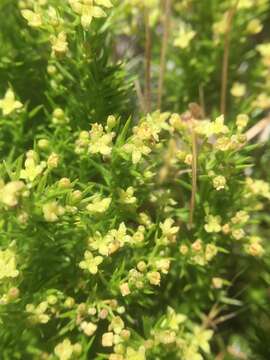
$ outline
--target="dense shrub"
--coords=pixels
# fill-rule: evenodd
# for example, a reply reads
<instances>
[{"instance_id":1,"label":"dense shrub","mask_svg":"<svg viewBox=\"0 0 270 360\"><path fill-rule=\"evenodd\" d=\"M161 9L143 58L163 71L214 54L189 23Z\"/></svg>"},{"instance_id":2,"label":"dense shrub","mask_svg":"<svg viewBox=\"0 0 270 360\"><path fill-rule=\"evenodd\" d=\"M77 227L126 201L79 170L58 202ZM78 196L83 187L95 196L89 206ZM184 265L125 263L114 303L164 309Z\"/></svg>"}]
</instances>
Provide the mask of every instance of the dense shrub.
<instances>
[{"instance_id":1,"label":"dense shrub","mask_svg":"<svg viewBox=\"0 0 270 360\"><path fill-rule=\"evenodd\" d=\"M270 5L265 0L215 1L126 0L112 3L108 0L0 0L0 49L0 125L0 207L1 215L0 262L0 359L99 359L122 360L167 359L197 360L206 359L269 359L270 352L267 344L270 321L267 303L269 299L269 210L270 191L268 165L269 110L270 104L270 44L266 39Z\"/></svg>"}]
</instances>

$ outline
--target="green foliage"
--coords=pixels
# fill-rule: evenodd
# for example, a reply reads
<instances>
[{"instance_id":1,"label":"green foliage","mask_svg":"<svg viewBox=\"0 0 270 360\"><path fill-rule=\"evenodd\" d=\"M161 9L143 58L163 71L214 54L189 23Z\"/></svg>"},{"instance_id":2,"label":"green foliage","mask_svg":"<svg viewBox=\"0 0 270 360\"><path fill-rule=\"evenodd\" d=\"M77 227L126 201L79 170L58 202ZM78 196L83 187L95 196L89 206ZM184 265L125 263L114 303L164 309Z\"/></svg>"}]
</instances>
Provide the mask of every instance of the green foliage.
<instances>
[{"instance_id":1,"label":"green foliage","mask_svg":"<svg viewBox=\"0 0 270 360\"><path fill-rule=\"evenodd\" d=\"M265 0L239 0L231 30L225 106L228 117L220 115L221 75L228 16L232 5L229 1L171 1L171 29L166 50L162 109L148 112L145 100L147 83L142 64L146 61L144 48L145 26L152 36L150 84L152 108L158 97L162 37L166 32L165 11L159 2L138 0L111 3L107 0L81 1L33 0L11 1L2 0L0 4L0 112L0 349L1 359L82 359L137 360L176 359L187 360L218 359L269 359L267 336L270 322L268 305L269 287L269 209L270 191L268 165L269 153L267 145L257 143L248 129L267 112L269 101L269 45L260 34L269 15L269 6ZM267 140L267 125L260 137ZM260 35L265 45L257 46Z\"/></svg>"}]
</instances>

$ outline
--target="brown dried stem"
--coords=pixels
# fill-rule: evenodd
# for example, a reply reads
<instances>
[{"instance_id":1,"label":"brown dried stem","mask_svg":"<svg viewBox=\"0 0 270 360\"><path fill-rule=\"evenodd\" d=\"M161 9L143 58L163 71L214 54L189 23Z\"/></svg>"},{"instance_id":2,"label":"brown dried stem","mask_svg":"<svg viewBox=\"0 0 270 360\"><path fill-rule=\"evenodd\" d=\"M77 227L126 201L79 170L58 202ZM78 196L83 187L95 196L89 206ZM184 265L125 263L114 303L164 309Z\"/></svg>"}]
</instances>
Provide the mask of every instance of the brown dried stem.
<instances>
[{"instance_id":1,"label":"brown dried stem","mask_svg":"<svg viewBox=\"0 0 270 360\"><path fill-rule=\"evenodd\" d=\"M140 83L138 79L136 79L134 83L135 88L139 103L141 111L144 113L146 112L146 108L145 101L143 94L143 93Z\"/></svg>"},{"instance_id":2,"label":"brown dried stem","mask_svg":"<svg viewBox=\"0 0 270 360\"><path fill-rule=\"evenodd\" d=\"M197 137L195 132L193 128L193 123L191 126L192 150L192 190L190 204L190 206L189 227L192 228L195 208L195 204L197 188Z\"/></svg>"},{"instance_id":3,"label":"brown dried stem","mask_svg":"<svg viewBox=\"0 0 270 360\"><path fill-rule=\"evenodd\" d=\"M249 141L251 140L265 130L266 127L270 125L270 115L267 116L269 117L264 118L257 123L246 132L247 141Z\"/></svg>"},{"instance_id":4,"label":"brown dried stem","mask_svg":"<svg viewBox=\"0 0 270 360\"><path fill-rule=\"evenodd\" d=\"M225 34L224 44L223 63L222 67L221 84L221 96L220 109L221 113L225 115L226 113L227 94L228 74L229 61L230 47L231 35L233 23L233 20L236 13L239 0L237 0L235 4L229 11L227 21L227 26Z\"/></svg>"},{"instance_id":5,"label":"brown dried stem","mask_svg":"<svg viewBox=\"0 0 270 360\"><path fill-rule=\"evenodd\" d=\"M163 0L164 4L164 8L165 12L163 22L163 32L162 45L160 59L160 71L158 85L158 109L160 109L161 111L162 103L162 99L164 87L164 82L166 66L166 59L168 43L170 27L171 4L171 0Z\"/></svg>"},{"instance_id":6,"label":"brown dried stem","mask_svg":"<svg viewBox=\"0 0 270 360\"><path fill-rule=\"evenodd\" d=\"M151 29L149 21L149 13L150 11L146 6L145 11L145 98L146 112L150 112L151 110L151 60L152 42Z\"/></svg>"}]
</instances>

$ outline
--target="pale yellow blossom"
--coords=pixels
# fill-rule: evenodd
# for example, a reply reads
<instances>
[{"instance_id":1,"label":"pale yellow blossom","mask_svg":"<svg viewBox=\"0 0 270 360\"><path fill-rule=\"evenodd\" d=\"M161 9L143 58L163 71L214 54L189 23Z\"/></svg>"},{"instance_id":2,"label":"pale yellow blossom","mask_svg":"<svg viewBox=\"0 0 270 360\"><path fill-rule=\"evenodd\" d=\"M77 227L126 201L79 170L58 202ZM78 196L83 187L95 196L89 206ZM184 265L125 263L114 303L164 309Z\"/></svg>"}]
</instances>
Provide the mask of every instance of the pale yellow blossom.
<instances>
[{"instance_id":1,"label":"pale yellow blossom","mask_svg":"<svg viewBox=\"0 0 270 360\"><path fill-rule=\"evenodd\" d=\"M178 232L180 228L179 226L173 226L174 222L175 221L171 218L167 218L163 223L160 223L160 228L162 231L163 236L168 237L166 238L171 239L175 237L175 236Z\"/></svg>"},{"instance_id":2,"label":"pale yellow blossom","mask_svg":"<svg viewBox=\"0 0 270 360\"><path fill-rule=\"evenodd\" d=\"M82 269L89 271L92 274L97 274L98 270L98 266L102 263L103 259L101 256L95 256L89 251L85 251L84 256L84 260L79 263L79 267Z\"/></svg>"},{"instance_id":3,"label":"pale yellow blossom","mask_svg":"<svg viewBox=\"0 0 270 360\"><path fill-rule=\"evenodd\" d=\"M119 199L121 203L129 205L134 204L137 200L135 196L134 195L134 191L135 191L133 187L128 187L127 190L120 189L119 194L120 199Z\"/></svg>"},{"instance_id":4,"label":"pale yellow blossom","mask_svg":"<svg viewBox=\"0 0 270 360\"><path fill-rule=\"evenodd\" d=\"M91 336L95 333L97 329L97 325L91 322L83 321L80 326L80 327L83 331L85 334L86 335L90 337Z\"/></svg>"},{"instance_id":5,"label":"pale yellow blossom","mask_svg":"<svg viewBox=\"0 0 270 360\"><path fill-rule=\"evenodd\" d=\"M64 214L65 211L64 208L55 201L54 201L44 204L42 208L45 220L49 222L54 222L58 221L60 216Z\"/></svg>"},{"instance_id":6,"label":"pale yellow blossom","mask_svg":"<svg viewBox=\"0 0 270 360\"><path fill-rule=\"evenodd\" d=\"M87 30L91 23L93 19L93 18L97 18L106 17L106 13L102 8L102 7L106 8L110 8L113 6L110 0L90 0L92 1L86 0L69 0L69 3L74 12L81 16L81 23L83 27Z\"/></svg>"},{"instance_id":7,"label":"pale yellow blossom","mask_svg":"<svg viewBox=\"0 0 270 360\"><path fill-rule=\"evenodd\" d=\"M248 33L253 34L257 34L261 32L263 28L263 25L260 20L255 18L255 19L250 20L247 26L247 29L246 29Z\"/></svg>"},{"instance_id":8,"label":"pale yellow blossom","mask_svg":"<svg viewBox=\"0 0 270 360\"><path fill-rule=\"evenodd\" d=\"M207 222L204 226L204 229L209 233L216 233L220 232L222 228L221 227L220 222L221 224L221 218L218 216L209 215L207 218Z\"/></svg>"},{"instance_id":9,"label":"pale yellow blossom","mask_svg":"<svg viewBox=\"0 0 270 360\"><path fill-rule=\"evenodd\" d=\"M16 267L16 256L14 252L10 249L5 249L7 250L0 250L0 281L4 278L14 278L18 276L19 272Z\"/></svg>"},{"instance_id":10,"label":"pale yellow blossom","mask_svg":"<svg viewBox=\"0 0 270 360\"><path fill-rule=\"evenodd\" d=\"M263 110L270 108L270 95L266 94L268 93L262 92L264 93L260 93L252 103L252 106L256 108ZM270 62L270 57L269 60Z\"/></svg>"},{"instance_id":11,"label":"pale yellow blossom","mask_svg":"<svg viewBox=\"0 0 270 360\"><path fill-rule=\"evenodd\" d=\"M246 85L238 82L235 82L232 87L231 90L231 94L235 97L243 97L246 93Z\"/></svg>"},{"instance_id":12,"label":"pale yellow blossom","mask_svg":"<svg viewBox=\"0 0 270 360\"><path fill-rule=\"evenodd\" d=\"M61 360L67 360L71 359L73 352L74 348L69 339L65 338L67 339L65 339L55 347L54 352L58 359Z\"/></svg>"},{"instance_id":13,"label":"pale yellow blossom","mask_svg":"<svg viewBox=\"0 0 270 360\"><path fill-rule=\"evenodd\" d=\"M112 347L114 343L113 340L114 340L114 336L113 332L107 332L102 335L102 346L105 347Z\"/></svg>"},{"instance_id":14,"label":"pale yellow blossom","mask_svg":"<svg viewBox=\"0 0 270 360\"><path fill-rule=\"evenodd\" d=\"M209 354L210 352L210 347L209 342L211 339L213 335L213 331L212 330L204 329L204 328L199 326L195 326L193 332L193 336L192 341L193 345L195 345L200 348L206 353Z\"/></svg>"},{"instance_id":15,"label":"pale yellow blossom","mask_svg":"<svg viewBox=\"0 0 270 360\"><path fill-rule=\"evenodd\" d=\"M88 150L90 154L97 154L99 153L103 155L110 155L112 150L112 141L114 134L112 133L105 133L103 129L103 126L100 124L95 123L94 125L93 123L91 130L89 134L90 135L89 140Z\"/></svg>"},{"instance_id":16,"label":"pale yellow blossom","mask_svg":"<svg viewBox=\"0 0 270 360\"><path fill-rule=\"evenodd\" d=\"M65 54L68 50L68 45L66 33L62 31L57 36L53 36L51 37L52 51L53 55L61 55Z\"/></svg>"},{"instance_id":17,"label":"pale yellow blossom","mask_svg":"<svg viewBox=\"0 0 270 360\"><path fill-rule=\"evenodd\" d=\"M245 114L239 114L236 119L236 124L239 131L240 129L240 131L244 129L247 125L249 120L249 116Z\"/></svg>"},{"instance_id":18,"label":"pale yellow blossom","mask_svg":"<svg viewBox=\"0 0 270 360\"><path fill-rule=\"evenodd\" d=\"M237 240L240 240L244 238L245 236L245 231L242 229L234 229L236 230L232 230L232 237Z\"/></svg>"},{"instance_id":19,"label":"pale yellow blossom","mask_svg":"<svg viewBox=\"0 0 270 360\"><path fill-rule=\"evenodd\" d=\"M100 198L99 196L95 196L92 201L92 203L88 204L86 208L90 213L103 213L109 209L112 199L110 197L106 198Z\"/></svg>"},{"instance_id":20,"label":"pale yellow blossom","mask_svg":"<svg viewBox=\"0 0 270 360\"><path fill-rule=\"evenodd\" d=\"M44 164L37 164L37 163L33 157L28 157L25 162L25 168L20 171L20 178L23 179L30 181L28 182L33 182L36 178L37 177L41 174L44 169Z\"/></svg>"},{"instance_id":21,"label":"pale yellow blossom","mask_svg":"<svg viewBox=\"0 0 270 360\"><path fill-rule=\"evenodd\" d=\"M195 37L196 33L195 31L185 26L181 26L178 32L177 36L174 41L174 46L184 49L188 47L193 38Z\"/></svg>"},{"instance_id":22,"label":"pale yellow blossom","mask_svg":"<svg viewBox=\"0 0 270 360\"><path fill-rule=\"evenodd\" d=\"M15 95L12 89L8 89L5 94L4 98L0 99L0 110L1 108L4 116L5 116L10 114L16 110L17 110L23 107L23 104L15 99Z\"/></svg>"},{"instance_id":23,"label":"pale yellow blossom","mask_svg":"<svg viewBox=\"0 0 270 360\"><path fill-rule=\"evenodd\" d=\"M216 190L219 191L224 189L226 185L226 178L224 176L220 175L213 178L213 185Z\"/></svg>"},{"instance_id":24,"label":"pale yellow blossom","mask_svg":"<svg viewBox=\"0 0 270 360\"><path fill-rule=\"evenodd\" d=\"M212 280L212 284L215 289L221 289L223 287L224 281L222 278L218 277L213 277Z\"/></svg>"},{"instance_id":25,"label":"pale yellow blossom","mask_svg":"<svg viewBox=\"0 0 270 360\"><path fill-rule=\"evenodd\" d=\"M217 255L218 251L218 249L215 244L212 244L210 243L206 245L205 252L205 257L206 261L210 261Z\"/></svg>"},{"instance_id":26,"label":"pale yellow blossom","mask_svg":"<svg viewBox=\"0 0 270 360\"><path fill-rule=\"evenodd\" d=\"M14 207L18 205L20 194L21 196L25 188L25 184L21 181L12 181L6 184L2 183L0 186L0 202L6 206L9 207Z\"/></svg>"},{"instance_id":27,"label":"pale yellow blossom","mask_svg":"<svg viewBox=\"0 0 270 360\"><path fill-rule=\"evenodd\" d=\"M127 282L120 285L120 291L122 295L122 296L126 296L130 294L131 293L130 290L128 283Z\"/></svg>"},{"instance_id":28,"label":"pale yellow blossom","mask_svg":"<svg viewBox=\"0 0 270 360\"><path fill-rule=\"evenodd\" d=\"M41 27L42 25L42 19L41 14L40 14L28 9L23 9L21 12L22 16L27 20L29 26L36 28Z\"/></svg>"},{"instance_id":29,"label":"pale yellow blossom","mask_svg":"<svg viewBox=\"0 0 270 360\"><path fill-rule=\"evenodd\" d=\"M147 277L151 285L159 286L160 284L161 278L160 273L156 271L152 271L152 272L147 273Z\"/></svg>"}]
</instances>

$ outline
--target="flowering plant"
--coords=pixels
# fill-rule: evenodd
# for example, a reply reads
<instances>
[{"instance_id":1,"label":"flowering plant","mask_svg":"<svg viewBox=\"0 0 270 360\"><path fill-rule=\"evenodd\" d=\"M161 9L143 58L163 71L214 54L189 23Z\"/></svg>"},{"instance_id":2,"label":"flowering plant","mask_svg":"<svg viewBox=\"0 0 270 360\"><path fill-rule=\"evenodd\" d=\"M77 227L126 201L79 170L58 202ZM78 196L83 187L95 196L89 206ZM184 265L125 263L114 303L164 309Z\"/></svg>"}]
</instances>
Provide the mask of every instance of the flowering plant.
<instances>
[{"instance_id":1,"label":"flowering plant","mask_svg":"<svg viewBox=\"0 0 270 360\"><path fill-rule=\"evenodd\" d=\"M262 0L241 0L236 3L213 1L212 23L207 22L207 7L203 1L159 1L59 0L3 0L0 5L0 40L4 45L0 52L0 152L0 227L0 351L2 359L98 359L120 360L175 359L189 360L246 358L267 359L270 351L263 344L270 322L270 315L266 305L269 282L269 246L267 242L270 219L267 213L270 197L269 174L259 165L260 152L264 150L263 161L269 157L267 144L261 145L255 140L258 134L264 142L268 139L269 121L267 117L259 121L269 104L269 44L265 41L252 51L248 50L255 34L259 34L269 13L269 4ZM220 69L214 66L221 53L224 57L220 108L217 103L219 81L215 78ZM228 63L236 68L239 64L228 56L230 45L244 55L238 71L230 73ZM242 71L258 81L244 83ZM243 40L236 44L237 33L242 28ZM128 52L121 54L125 41L130 45ZM145 63L144 75L137 65ZM145 52L135 46L140 40ZM204 55L204 51L212 56L213 63ZM162 42L157 40L161 32Z\"/></svg>"}]
</instances>

